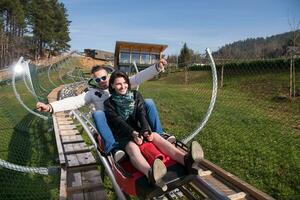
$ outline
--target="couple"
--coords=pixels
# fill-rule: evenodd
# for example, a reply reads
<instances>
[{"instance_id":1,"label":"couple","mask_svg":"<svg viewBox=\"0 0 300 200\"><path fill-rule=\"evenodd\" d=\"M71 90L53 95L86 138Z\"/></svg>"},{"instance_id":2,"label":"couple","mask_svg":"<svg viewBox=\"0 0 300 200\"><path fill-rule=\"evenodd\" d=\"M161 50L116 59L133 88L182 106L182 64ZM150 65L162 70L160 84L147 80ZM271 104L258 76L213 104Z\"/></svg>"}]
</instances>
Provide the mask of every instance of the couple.
<instances>
[{"instance_id":1,"label":"couple","mask_svg":"<svg viewBox=\"0 0 300 200\"><path fill-rule=\"evenodd\" d=\"M87 90L78 96L70 97L57 101L47 104L40 102L39 101L36 105L37 110L43 112L49 112L54 113L68 110L77 109L85 105L90 105L92 109L93 113L93 118L98 132L101 136L104 144L104 149L105 153L109 153L114 151L118 145L115 140L111 131L107 123L106 117L103 111L104 107L103 103L111 96L108 90L109 82L109 78L108 73L104 67L100 66L94 66L91 71L92 77L88 82L89 86ZM163 71L167 64L166 60L162 59L159 62L149 67L133 76L129 78L129 82L131 87L135 87L146 81L151 79L162 71ZM160 122L158 114L154 102L150 99L146 99L144 103L146 109L147 119L152 131L161 134L163 133ZM151 175L154 181L161 177L157 175L155 166L151 173L155 172L154 173L154 177ZM148 176L149 164L141 170L144 174ZM153 134L150 139L153 137L153 140L157 140L154 136L158 134ZM183 162L182 158L180 163L184 163Z\"/></svg>"},{"instance_id":2,"label":"couple","mask_svg":"<svg viewBox=\"0 0 300 200\"><path fill-rule=\"evenodd\" d=\"M92 77L88 82L88 87L86 91L81 94L77 96L70 97L57 101L47 104L41 102L37 102L36 107L38 111L43 112L49 112L54 113L64 111L77 109L85 105L89 105L92 111L93 111L92 116L95 123L96 128L102 139L104 147L103 149L106 154L116 152L122 154L122 152L116 150L116 143L110 128L107 124L107 122L104 111L104 101L108 99L110 96L108 89L109 78L108 74L107 69L102 66L97 65L91 68L91 73ZM130 83L132 87L136 87L146 81L151 79L157 75L164 70L167 64L166 59L161 59L158 63L154 64L143 70L139 72L135 75L130 78ZM160 121L154 102L150 99L145 99L145 105L147 114L147 118L153 131L162 134L163 132ZM122 155L118 155L120 156L115 157L122 157ZM174 135L173 138L174 141Z\"/></svg>"},{"instance_id":3,"label":"couple","mask_svg":"<svg viewBox=\"0 0 300 200\"><path fill-rule=\"evenodd\" d=\"M190 173L199 175L197 168L194 168L200 161L203 157L203 153L200 144L194 141L191 146L190 151L187 153L180 150L172 144L155 132L152 132L147 119L143 98L139 92L131 89L131 85L128 76L124 73L120 71L116 71L112 73L109 82L109 91L111 95L104 103L104 109L108 123L118 143L118 148L124 150L128 155L133 166L148 177L149 182L160 187L165 191L167 187L161 178L166 174L167 170L163 162L159 158L155 159L153 165L150 166L141 151L139 146L145 141L152 142L162 153L167 155L172 159L185 166Z\"/></svg>"}]
</instances>

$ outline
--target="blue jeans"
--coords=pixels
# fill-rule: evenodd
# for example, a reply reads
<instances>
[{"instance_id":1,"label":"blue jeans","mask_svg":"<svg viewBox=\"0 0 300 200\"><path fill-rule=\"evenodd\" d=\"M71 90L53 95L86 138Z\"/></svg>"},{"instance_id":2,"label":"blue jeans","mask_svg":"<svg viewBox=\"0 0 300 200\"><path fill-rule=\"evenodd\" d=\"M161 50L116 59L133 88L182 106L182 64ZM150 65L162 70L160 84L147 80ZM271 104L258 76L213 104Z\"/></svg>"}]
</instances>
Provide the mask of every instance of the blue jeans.
<instances>
[{"instance_id":1,"label":"blue jeans","mask_svg":"<svg viewBox=\"0 0 300 200\"><path fill-rule=\"evenodd\" d=\"M102 139L103 140L104 148L105 153L109 153L110 151L116 147L116 142L114 138L113 134L107 123L106 116L105 118L105 114L103 111L97 110L99 111L95 111L92 115L96 128ZM157 109L156 108L155 104L152 99L145 99L145 107L149 124L152 130L152 131L156 132L160 134L163 133L163 132Z\"/></svg>"}]
</instances>

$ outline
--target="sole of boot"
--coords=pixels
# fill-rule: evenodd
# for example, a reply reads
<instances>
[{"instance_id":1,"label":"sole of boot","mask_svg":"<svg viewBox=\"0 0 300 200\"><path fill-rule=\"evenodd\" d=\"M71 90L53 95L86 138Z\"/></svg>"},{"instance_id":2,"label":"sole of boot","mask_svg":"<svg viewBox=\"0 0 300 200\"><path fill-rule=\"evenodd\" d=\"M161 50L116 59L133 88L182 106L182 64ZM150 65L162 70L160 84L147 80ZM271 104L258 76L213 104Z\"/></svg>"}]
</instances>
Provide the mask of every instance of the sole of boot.
<instances>
[{"instance_id":1,"label":"sole of boot","mask_svg":"<svg viewBox=\"0 0 300 200\"><path fill-rule=\"evenodd\" d=\"M176 142L176 140L175 136L172 135L168 137L167 140L169 142L172 144Z\"/></svg>"},{"instance_id":2,"label":"sole of boot","mask_svg":"<svg viewBox=\"0 0 300 200\"><path fill-rule=\"evenodd\" d=\"M200 162L200 160L204 158L204 155L203 150L201 146L198 142L194 141L193 140L191 147L191 153L192 157L195 162Z\"/></svg>"},{"instance_id":3,"label":"sole of boot","mask_svg":"<svg viewBox=\"0 0 300 200\"><path fill-rule=\"evenodd\" d=\"M167 173L167 169L163 162L161 161L163 160L157 159L156 159L153 164L153 176L156 182L155 185L159 187L164 191L168 190L167 189L167 185L162 181L163 176Z\"/></svg>"},{"instance_id":4,"label":"sole of boot","mask_svg":"<svg viewBox=\"0 0 300 200\"><path fill-rule=\"evenodd\" d=\"M167 168L166 167L162 161L163 160L157 159L156 158L153 164L153 176L156 181L161 179L167 172Z\"/></svg>"},{"instance_id":5,"label":"sole of boot","mask_svg":"<svg viewBox=\"0 0 300 200\"><path fill-rule=\"evenodd\" d=\"M125 153L124 151L120 150L119 150L114 154L114 158L115 162L118 162L124 158L126 154Z\"/></svg>"}]
</instances>

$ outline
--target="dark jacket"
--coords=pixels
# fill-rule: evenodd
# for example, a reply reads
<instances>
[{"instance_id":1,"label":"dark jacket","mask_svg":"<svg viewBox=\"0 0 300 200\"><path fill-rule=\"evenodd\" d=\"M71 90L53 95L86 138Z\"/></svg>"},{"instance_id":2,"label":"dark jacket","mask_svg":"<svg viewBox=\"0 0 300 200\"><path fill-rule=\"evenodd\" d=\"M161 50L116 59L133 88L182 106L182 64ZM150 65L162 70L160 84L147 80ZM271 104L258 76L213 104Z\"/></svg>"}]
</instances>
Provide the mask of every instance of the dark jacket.
<instances>
[{"instance_id":1,"label":"dark jacket","mask_svg":"<svg viewBox=\"0 0 300 200\"><path fill-rule=\"evenodd\" d=\"M142 95L137 91L133 90L134 94L134 99L135 103L134 106L134 110L133 112L126 121L119 116L116 110L114 102L111 97L104 102L104 107L107 120L116 140L118 141L122 138L126 137L128 138L132 138L132 132L135 131L142 133L146 131L150 131L150 127L146 118L146 113L144 105L144 101Z\"/></svg>"}]
</instances>

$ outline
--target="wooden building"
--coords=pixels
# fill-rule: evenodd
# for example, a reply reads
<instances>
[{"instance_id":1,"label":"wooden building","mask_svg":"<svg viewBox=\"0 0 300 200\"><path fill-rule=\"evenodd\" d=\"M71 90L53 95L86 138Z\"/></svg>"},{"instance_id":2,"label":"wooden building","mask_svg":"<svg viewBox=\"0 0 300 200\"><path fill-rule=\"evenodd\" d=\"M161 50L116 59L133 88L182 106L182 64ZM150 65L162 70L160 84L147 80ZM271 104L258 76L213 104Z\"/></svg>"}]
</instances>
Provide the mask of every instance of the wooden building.
<instances>
[{"instance_id":1,"label":"wooden building","mask_svg":"<svg viewBox=\"0 0 300 200\"><path fill-rule=\"evenodd\" d=\"M134 66L133 65L134 60L139 70L141 70L156 62L162 57L162 53L167 47L167 45L158 44L140 43L131 42L123 41L117 41L115 46L114 63L115 68L123 71L127 73L135 72Z\"/></svg>"}]
</instances>

